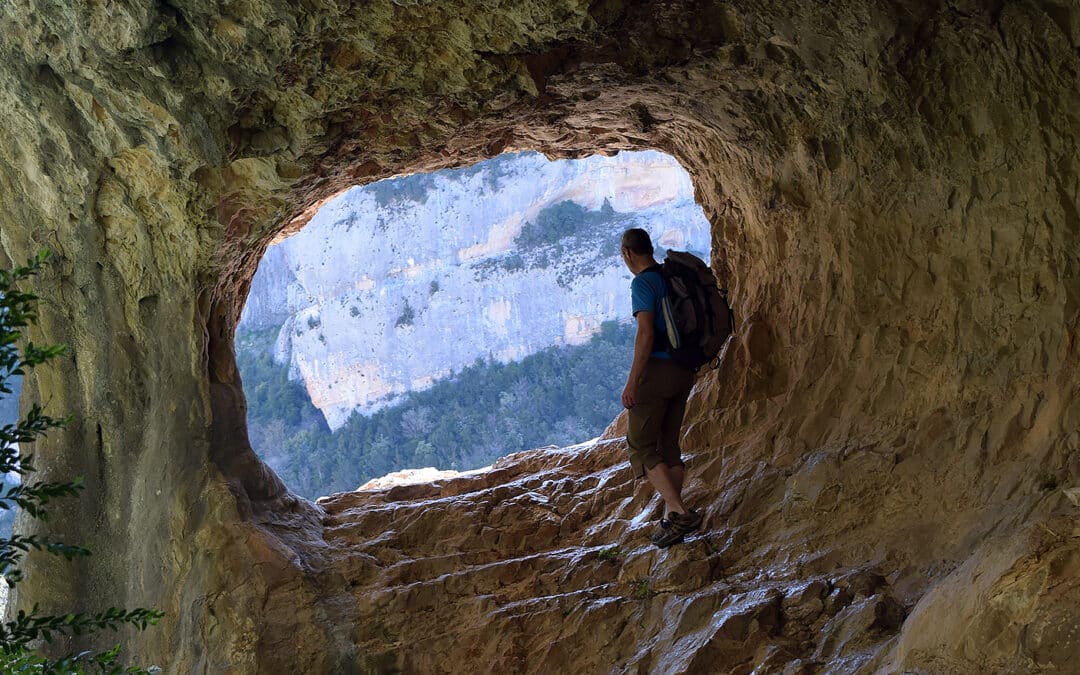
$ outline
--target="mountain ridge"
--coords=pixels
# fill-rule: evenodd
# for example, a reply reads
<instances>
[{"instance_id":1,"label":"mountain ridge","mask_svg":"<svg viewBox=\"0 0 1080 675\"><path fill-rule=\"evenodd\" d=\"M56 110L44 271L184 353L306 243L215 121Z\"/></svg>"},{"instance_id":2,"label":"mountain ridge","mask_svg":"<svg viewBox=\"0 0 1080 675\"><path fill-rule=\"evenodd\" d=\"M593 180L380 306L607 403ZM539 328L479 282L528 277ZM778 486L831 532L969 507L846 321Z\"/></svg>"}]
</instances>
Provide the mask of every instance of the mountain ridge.
<instances>
[{"instance_id":1,"label":"mountain ridge","mask_svg":"<svg viewBox=\"0 0 1080 675\"><path fill-rule=\"evenodd\" d=\"M425 389L481 357L506 364L556 344L583 345L606 321L629 318L629 273L617 256L620 230L637 225L651 230L658 245L693 249L707 258L710 239L708 222L694 200L691 179L672 157L654 151L551 162L533 153L502 156L464 169L408 176L353 189L325 205L302 232L268 249L253 282L239 331L280 325L273 358L289 367L290 377L301 382L332 430L342 427L352 412L370 413L401 400L407 392Z\"/></svg>"}]
</instances>

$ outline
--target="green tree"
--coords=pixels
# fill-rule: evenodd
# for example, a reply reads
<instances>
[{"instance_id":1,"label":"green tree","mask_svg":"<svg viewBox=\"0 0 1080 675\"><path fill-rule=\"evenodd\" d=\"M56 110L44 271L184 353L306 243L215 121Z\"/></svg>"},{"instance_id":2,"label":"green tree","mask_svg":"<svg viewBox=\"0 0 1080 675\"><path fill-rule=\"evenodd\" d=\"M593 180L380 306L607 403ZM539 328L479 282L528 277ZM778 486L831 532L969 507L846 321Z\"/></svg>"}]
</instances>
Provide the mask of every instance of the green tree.
<instances>
[{"instance_id":1,"label":"green tree","mask_svg":"<svg viewBox=\"0 0 1080 675\"><path fill-rule=\"evenodd\" d=\"M124 668L118 665L120 645L104 651L87 651L53 660L39 653L41 645L63 635L78 635L130 625L143 629L157 622L163 614L157 610L141 608L129 610L112 607L94 614L74 613L55 615L41 613L36 606L29 612L20 610L14 619L0 626L0 671L7 673L149 673L159 669ZM16 484L6 484L0 493L0 509L10 511L17 507L33 518L44 521L49 519L48 505L53 500L75 496L83 490L82 481L60 482L29 481L27 477L35 471L33 455L25 454L25 449L51 430L64 427L68 420L47 416L36 403L23 418L0 428L0 475L17 474L22 480ZM36 273L48 258L48 251L42 251L25 266L16 266L12 271L0 270L0 396L12 394L11 379L25 375L30 369L64 353L64 347L57 345L40 347L27 340L20 354L19 347L23 331L37 319L35 295L18 290L17 284ZM20 565L26 553L35 550L72 559L90 554L90 550L35 535L13 534L0 540L0 572L10 588L24 578Z\"/></svg>"},{"instance_id":2,"label":"green tree","mask_svg":"<svg viewBox=\"0 0 1080 675\"><path fill-rule=\"evenodd\" d=\"M606 323L586 345L551 347L513 363L479 360L425 391L414 392L370 415L353 414L342 427L331 433L301 384L288 380L288 368L269 357L277 331L255 332L238 337L238 359L248 395L249 434L255 450L266 459L293 490L312 499L339 490L352 490L369 480L400 469L433 466L440 468L469 469L482 466L509 452L552 444L561 445L583 441L599 434L622 408L618 397L628 372L634 336L633 324Z\"/></svg>"}]
</instances>

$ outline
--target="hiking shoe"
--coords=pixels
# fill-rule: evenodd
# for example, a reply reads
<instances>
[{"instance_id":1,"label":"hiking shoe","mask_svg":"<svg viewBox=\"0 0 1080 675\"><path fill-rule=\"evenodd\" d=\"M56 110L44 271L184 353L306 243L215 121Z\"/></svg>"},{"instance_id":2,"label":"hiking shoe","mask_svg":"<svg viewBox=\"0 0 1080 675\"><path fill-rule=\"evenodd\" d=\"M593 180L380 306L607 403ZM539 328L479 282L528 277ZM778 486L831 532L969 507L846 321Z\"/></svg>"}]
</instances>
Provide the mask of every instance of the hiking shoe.
<instances>
[{"instance_id":1,"label":"hiking shoe","mask_svg":"<svg viewBox=\"0 0 1080 675\"><path fill-rule=\"evenodd\" d=\"M664 517L660 522L658 529L650 538L654 543L667 535L667 533L672 529L672 524L670 520Z\"/></svg>"},{"instance_id":2,"label":"hiking shoe","mask_svg":"<svg viewBox=\"0 0 1080 675\"><path fill-rule=\"evenodd\" d=\"M663 549L675 544L683 542L684 534L678 531L673 522L665 519L661 521L660 529L651 537L652 542L659 548Z\"/></svg>"},{"instance_id":3,"label":"hiking shoe","mask_svg":"<svg viewBox=\"0 0 1080 675\"><path fill-rule=\"evenodd\" d=\"M702 515L698 512L692 510L685 514L673 513L669 514L669 518L671 522L671 530L681 535L697 530L700 526L703 520Z\"/></svg>"}]
</instances>

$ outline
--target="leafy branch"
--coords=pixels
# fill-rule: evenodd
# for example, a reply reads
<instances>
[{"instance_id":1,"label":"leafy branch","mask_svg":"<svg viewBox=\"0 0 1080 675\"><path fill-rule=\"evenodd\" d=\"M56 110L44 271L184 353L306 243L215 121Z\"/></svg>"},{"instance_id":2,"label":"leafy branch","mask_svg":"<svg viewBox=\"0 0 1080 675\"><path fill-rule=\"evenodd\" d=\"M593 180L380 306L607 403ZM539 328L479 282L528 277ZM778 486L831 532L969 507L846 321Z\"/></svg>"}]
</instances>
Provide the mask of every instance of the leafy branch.
<instances>
[{"instance_id":1,"label":"leafy branch","mask_svg":"<svg viewBox=\"0 0 1080 675\"><path fill-rule=\"evenodd\" d=\"M38 639L51 642L55 634L79 635L104 629L118 630L123 624L132 624L141 630L151 625L155 625L164 614L160 611L141 608L129 610L113 607L95 614L72 613L64 615L39 615L36 604L29 614L20 610L15 619L0 626L0 641L6 649L8 645L27 645Z\"/></svg>"},{"instance_id":2,"label":"leafy branch","mask_svg":"<svg viewBox=\"0 0 1080 675\"><path fill-rule=\"evenodd\" d=\"M20 610L13 620L0 625L0 671L50 674L96 672L112 675L158 672L158 669L124 668L118 665L120 645L101 652L85 651L52 661L36 652L37 648L59 636L78 636L106 629L117 630L126 624L143 630L159 621L163 613L155 609L140 608L129 610L114 607L95 613L41 614L36 604L30 612ZM12 394L11 378L27 374L31 369L65 353L64 347L59 345L38 346L28 339L20 352L19 345L23 340L23 331L37 320L37 295L17 289L16 284L36 274L49 257L49 251L42 251L25 265L0 271L0 396ZM66 426L71 419L46 416L39 405L33 404L22 420L0 427L0 475L16 474L24 478L36 470L33 454L24 454L24 449L52 430ZM49 519L48 505L54 500L78 496L84 488L80 479L72 481L23 481L0 491L0 510L20 509L30 517L44 521ZM10 587L25 578L19 566L26 554L34 550L63 557L69 561L92 554L86 547L70 545L35 535L13 534L0 540L0 572Z\"/></svg>"}]
</instances>

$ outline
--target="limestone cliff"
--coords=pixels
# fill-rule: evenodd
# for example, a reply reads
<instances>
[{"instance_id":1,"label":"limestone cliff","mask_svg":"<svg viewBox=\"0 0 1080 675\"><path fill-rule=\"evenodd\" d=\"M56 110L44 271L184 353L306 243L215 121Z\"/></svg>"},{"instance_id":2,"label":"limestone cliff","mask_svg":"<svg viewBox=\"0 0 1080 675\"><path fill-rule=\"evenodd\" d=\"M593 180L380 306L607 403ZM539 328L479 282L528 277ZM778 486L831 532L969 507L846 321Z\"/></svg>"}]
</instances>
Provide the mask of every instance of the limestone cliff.
<instances>
[{"instance_id":1,"label":"limestone cliff","mask_svg":"<svg viewBox=\"0 0 1080 675\"><path fill-rule=\"evenodd\" d=\"M553 163L537 154L506 156L469 169L410 177L353 190L326 204L301 232L269 249L259 265L239 330L281 326L274 355L304 384L315 406L322 410L331 429L339 428L354 410L365 414L393 402L405 392L423 389L482 358L507 362L556 344L582 344L607 320L629 320L629 274L618 255L618 236L627 226L647 227L659 246L693 250L707 258L710 245L709 224L694 200L690 178L673 158L652 151Z\"/></svg>"},{"instance_id":2,"label":"limestone cliff","mask_svg":"<svg viewBox=\"0 0 1080 675\"><path fill-rule=\"evenodd\" d=\"M0 185L0 246L7 261L48 245L56 263L33 284L45 301L34 341L69 344L68 355L24 380L24 396L76 421L35 448L44 479L84 476L88 498L56 507L49 534L89 545L96 554L76 565L36 556L13 603L73 611L111 604L160 606L168 616L154 631L123 638L140 662L162 664L172 672L305 673L475 670L487 664L513 671L719 672L1065 672L1078 652L1080 545L1075 489L1080 483L1080 121L1080 11L1073 2L751 1L287 2L279 0L65 3L30 1L0 7ZM598 446L520 455L481 477L336 498L322 506L295 499L249 450L233 333L257 262L270 242L301 228L320 205L352 185L529 150L564 158L652 148L672 154L688 171L711 227L713 263L738 304L740 334L719 371L700 377L687 416L688 498L707 513L708 533L664 554L647 548L650 493L626 478L617 428Z\"/></svg>"}]
</instances>

